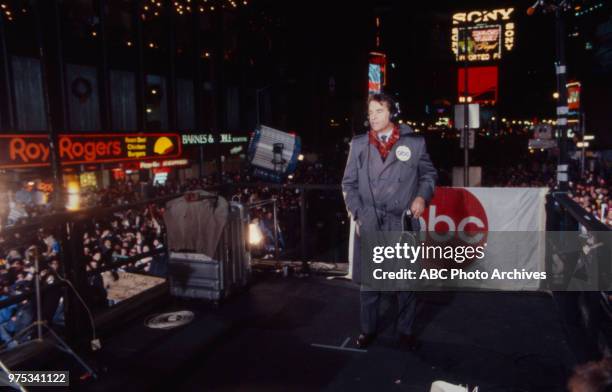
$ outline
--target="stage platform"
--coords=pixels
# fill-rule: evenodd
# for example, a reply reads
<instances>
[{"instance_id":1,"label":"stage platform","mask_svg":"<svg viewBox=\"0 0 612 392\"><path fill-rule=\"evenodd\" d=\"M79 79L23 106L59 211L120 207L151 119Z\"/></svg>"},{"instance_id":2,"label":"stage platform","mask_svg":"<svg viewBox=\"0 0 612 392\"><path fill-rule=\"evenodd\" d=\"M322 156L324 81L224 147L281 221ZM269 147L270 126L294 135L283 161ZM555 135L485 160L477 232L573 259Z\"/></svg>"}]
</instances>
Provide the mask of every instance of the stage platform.
<instances>
[{"instance_id":1,"label":"stage platform","mask_svg":"<svg viewBox=\"0 0 612 392\"><path fill-rule=\"evenodd\" d=\"M386 325L379 338L367 351L356 349L354 339L359 334L358 313L358 287L350 282L319 277L296 278L265 274L257 277L249 290L234 297L216 308L200 301L169 299L152 312L190 310L195 313L194 322L172 330L155 330L144 326L144 316L129 323L103 340L103 349L93 361L102 370L100 379L72 389L87 391L141 390L164 391L401 391L428 391L433 380L481 386L481 391L562 391L575 360L566 341L552 296L544 293L479 293L473 292L419 293L417 328L423 346L416 352L402 352L395 348L392 314L393 301L387 298L383 307Z\"/></svg>"}]
</instances>

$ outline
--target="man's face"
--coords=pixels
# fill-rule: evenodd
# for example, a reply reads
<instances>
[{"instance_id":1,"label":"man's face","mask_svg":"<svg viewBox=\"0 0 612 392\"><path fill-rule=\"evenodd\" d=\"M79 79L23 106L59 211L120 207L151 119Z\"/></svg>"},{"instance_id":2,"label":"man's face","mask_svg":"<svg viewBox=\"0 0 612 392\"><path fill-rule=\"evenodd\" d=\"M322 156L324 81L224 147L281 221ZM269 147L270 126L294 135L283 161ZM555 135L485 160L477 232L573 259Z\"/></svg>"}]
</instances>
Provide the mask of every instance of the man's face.
<instances>
[{"instance_id":1,"label":"man's face","mask_svg":"<svg viewBox=\"0 0 612 392\"><path fill-rule=\"evenodd\" d=\"M390 123L390 111L384 103L380 103L375 101L369 102L368 113L368 117L371 129L377 132L384 131L389 127Z\"/></svg>"}]
</instances>

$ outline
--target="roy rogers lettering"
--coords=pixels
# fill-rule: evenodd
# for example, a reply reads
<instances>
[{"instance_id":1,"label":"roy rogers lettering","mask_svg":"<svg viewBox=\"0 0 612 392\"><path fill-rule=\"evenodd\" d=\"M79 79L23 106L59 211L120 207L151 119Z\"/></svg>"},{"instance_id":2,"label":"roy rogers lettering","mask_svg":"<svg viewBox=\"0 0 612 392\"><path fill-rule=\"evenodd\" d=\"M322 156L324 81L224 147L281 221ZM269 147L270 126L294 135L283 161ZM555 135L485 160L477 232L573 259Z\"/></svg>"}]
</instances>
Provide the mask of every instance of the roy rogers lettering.
<instances>
[{"instance_id":1,"label":"roy rogers lettering","mask_svg":"<svg viewBox=\"0 0 612 392\"><path fill-rule=\"evenodd\" d=\"M74 141L67 137L60 137L58 140L59 153L60 157L69 161L75 160L94 161L101 159L121 156L123 152L121 142L116 140L104 141ZM27 163L38 162L42 163L47 162L49 158L50 148L47 139L43 138L31 140L17 137L12 139L9 143L9 157L11 161ZM142 145L142 149L146 149L146 145Z\"/></svg>"},{"instance_id":2,"label":"roy rogers lettering","mask_svg":"<svg viewBox=\"0 0 612 392\"><path fill-rule=\"evenodd\" d=\"M85 135L58 135L57 150L62 165L88 163L119 162L133 160L166 159L181 158L182 150L179 135L171 134L149 134L145 135L133 134L89 134ZM50 166L51 152L48 135L0 135L0 168L37 167ZM161 149L157 148L157 142L163 144Z\"/></svg>"}]
</instances>

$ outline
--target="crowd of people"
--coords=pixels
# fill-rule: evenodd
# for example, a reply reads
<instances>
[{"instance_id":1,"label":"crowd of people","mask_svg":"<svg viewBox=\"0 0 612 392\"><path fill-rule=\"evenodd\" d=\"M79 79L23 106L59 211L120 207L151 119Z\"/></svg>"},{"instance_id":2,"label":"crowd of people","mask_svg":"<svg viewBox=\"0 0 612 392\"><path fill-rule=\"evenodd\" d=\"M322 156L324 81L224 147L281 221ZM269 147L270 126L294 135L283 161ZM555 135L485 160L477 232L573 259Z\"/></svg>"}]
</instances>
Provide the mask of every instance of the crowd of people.
<instances>
[{"instance_id":1,"label":"crowd of people","mask_svg":"<svg viewBox=\"0 0 612 392\"><path fill-rule=\"evenodd\" d=\"M141 209L129 209L116 212L111 216L96 220L84 231L82 241L83 247L81 264L85 266L86 271L94 271L99 268L117 265L117 268L105 273L117 280L116 271L123 271L132 272L137 271L159 276L164 276L166 272L165 254L147 254L164 248L164 226L162 216L164 210L153 203ZM102 274L98 273L89 276L88 284L91 289L89 295L91 301L94 306L104 307L108 305L106 288ZM137 260L125 264L119 262L133 259L136 255L148 255Z\"/></svg>"},{"instance_id":2,"label":"crowd of people","mask_svg":"<svg viewBox=\"0 0 612 392\"><path fill-rule=\"evenodd\" d=\"M604 175L599 175L589 171L584 178L579 181L575 181L570 184L570 197L583 208L602 222L612 229L612 186Z\"/></svg>"},{"instance_id":3,"label":"crowd of people","mask_svg":"<svg viewBox=\"0 0 612 392\"><path fill-rule=\"evenodd\" d=\"M483 174L483 186L508 187L543 187L554 188L556 184L556 163L552 162L531 161L529 162L520 163L513 167L497 168L490 170L485 170Z\"/></svg>"},{"instance_id":4,"label":"crowd of people","mask_svg":"<svg viewBox=\"0 0 612 392\"><path fill-rule=\"evenodd\" d=\"M108 282L118 278L117 271L140 272L161 276L166 274L166 255L163 251L165 231L162 217L163 207L153 204L121 210L109 216L93 219L82 226L82 237L79 261L87 273L117 263L117 268L103 273L89 273L85 291L81 294L92 307L106 307L112 304L107 295ZM59 324L63 323L63 302L58 291L54 290L54 284L64 278L60 263L58 234L42 228L27 226L22 230L9 230L0 232L0 302L34 290L35 258L39 261L40 282L45 294L43 298L43 310L44 318ZM33 321L34 310L31 298L0 308L0 344L7 346L17 345L15 335ZM9 211L4 228L17 224L35 222L37 217L54 212L49 205L37 205L37 191L24 183L23 187L15 192L12 202L27 213L13 221ZM90 193L88 203L95 203L100 206L109 206L129 204L145 198L130 181ZM145 255L126 264L120 262L138 255ZM171 190L160 187L155 190L164 193Z\"/></svg>"},{"instance_id":5,"label":"crowd of people","mask_svg":"<svg viewBox=\"0 0 612 392\"><path fill-rule=\"evenodd\" d=\"M612 169L604 165L598 165L597 170L587 170L581 175L575 167L570 176L569 187L569 196L587 212L612 229L612 185L610 181ZM514 167L500 168L486 171L483 180L483 186L522 187L546 187L554 190L557 184L556 161L542 161L535 160L519 164Z\"/></svg>"}]
</instances>

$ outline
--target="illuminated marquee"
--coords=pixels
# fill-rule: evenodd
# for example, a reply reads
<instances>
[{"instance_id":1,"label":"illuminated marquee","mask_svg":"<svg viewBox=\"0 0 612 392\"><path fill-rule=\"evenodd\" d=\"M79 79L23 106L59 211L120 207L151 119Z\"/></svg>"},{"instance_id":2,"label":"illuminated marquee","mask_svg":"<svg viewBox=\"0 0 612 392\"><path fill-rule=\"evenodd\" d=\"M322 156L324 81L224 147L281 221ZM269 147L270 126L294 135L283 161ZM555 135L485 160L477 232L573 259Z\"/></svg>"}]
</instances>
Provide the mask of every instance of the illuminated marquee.
<instances>
[{"instance_id":1,"label":"illuminated marquee","mask_svg":"<svg viewBox=\"0 0 612 392\"><path fill-rule=\"evenodd\" d=\"M512 7L506 9L498 9L487 11L476 11L457 13L453 15L453 26L451 30L451 48L455 56L457 61L465 61L467 56L467 61L488 61L501 59L502 55L502 46L505 51L512 51L515 41L515 24L511 20L511 16L514 10Z\"/></svg>"},{"instance_id":2,"label":"illuminated marquee","mask_svg":"<svg viewBox=\"0 0 612 392\"><path fill-rule=\"evenodd\" d=\"M149 169L166 168L182 166L187 166L190 162L186 159L174 159L176 160L151 161L139 162L139 169Z\"/></svg>"},{"instance_id":3,"label":"illuminated marquee","mask_svg":"<svg viewBox=\"0 0 612 392\"><path fill-rule=\"evenodd\" d=\"M61 165L89 164L118 162L134 160L144 160L164 158L176 158L181 156L181 141L179 135L169 134L91 134L87 135L59 135L57 148ZM0 135L0 168L45 167L50 166L50 151L48 135Z\"/></svg>"},{"instance_id":4,"label":"illuminated marquee","mask_svg":"<svg viewBox=\"0 0 612 392\"><path fill-rule=\"evenodd\" d=\"M183 134L182 137L182 145L200 145L211 144L215 143L215 138L213 134ZM236 136L231 134L225 133L219 135L221 144L227 144L248 143L248 136Z\"/></svg>"}]
</instances>

